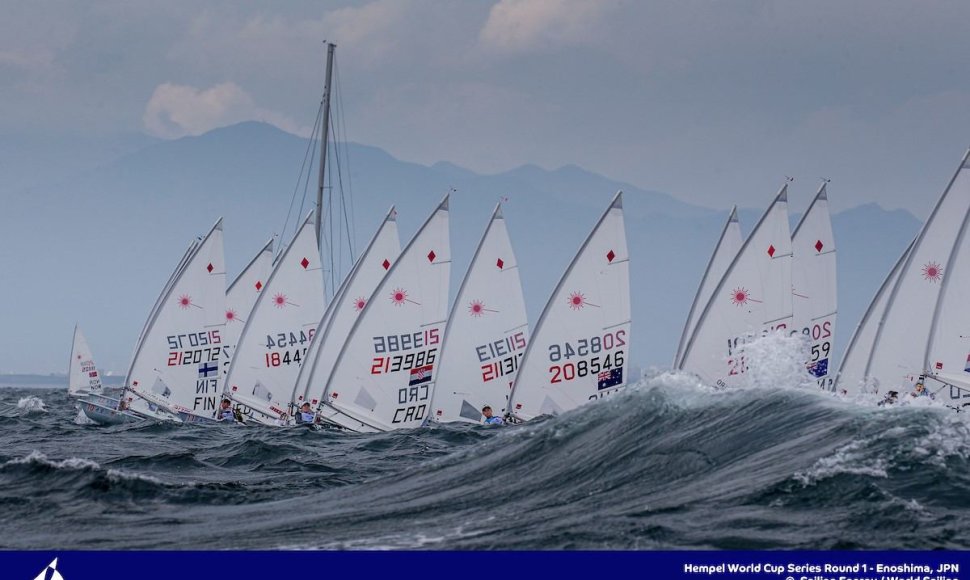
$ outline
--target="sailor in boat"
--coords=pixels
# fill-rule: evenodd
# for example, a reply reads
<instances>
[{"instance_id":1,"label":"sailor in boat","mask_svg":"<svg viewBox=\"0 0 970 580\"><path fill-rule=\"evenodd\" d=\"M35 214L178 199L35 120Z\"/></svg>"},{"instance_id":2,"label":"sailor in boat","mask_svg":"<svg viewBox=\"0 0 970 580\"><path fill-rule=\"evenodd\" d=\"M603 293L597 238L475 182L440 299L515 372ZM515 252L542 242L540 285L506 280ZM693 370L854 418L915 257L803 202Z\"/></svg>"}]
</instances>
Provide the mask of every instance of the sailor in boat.
<instances>
[{"instance_id":1,"label":"sailor in boat","mask_svg":"<svg viewBox=\"0 0 970 580\"><path fill-rule=\"evenodd\" d=\"M931 399L935 399L935 396L927 389L925 385L922 376L915 385L914 390L910 395L915 398L920 397L928 397Z\"/></svg>"},{"instance_id":2,"label":"sailor in boat","mask_svg":"<svg viewBox=\"0 0 970 580\"><path fill-rule=\"evenodd\" d=\"M315 420L315 413L311 409L309 402L304 402L301 406L299 412L295 413L296 424L313 424Z\"/></svg>"},{"instance_id":3,"label":"sailor in boat","mask_svg":"<svg viewBox=\"0 0 970 580\"><path fill-rule=\"evenodd\" d=\"M243 423L241 412L237 409L233 409L231 401L228 399L223 399L218 413L216 419L217 421L236 422Z\"/></svg>"},{"instance_id":4,"label":"sailor in boat","mask_svg":"<svg viewBox=\"0 0 970 580\"><path fill-rule=\"evenodd\" d=\"M505 423L502 418L497 416L493 416L492 408L487 405L482 408L482 413L484 417L484 425L501 425Z\"/></svg>"},{"instance_id":5,"label":"sailor in boat","mask_svg":"<svg viewBox=\"0 0 970 580\"><path fill-rule=\"evenodd\" d=\"M897 402L898 392L894 390L890 390L886 395L884 399L877 404L879 406L891 405Z\"/></svg>"}]
</instances>

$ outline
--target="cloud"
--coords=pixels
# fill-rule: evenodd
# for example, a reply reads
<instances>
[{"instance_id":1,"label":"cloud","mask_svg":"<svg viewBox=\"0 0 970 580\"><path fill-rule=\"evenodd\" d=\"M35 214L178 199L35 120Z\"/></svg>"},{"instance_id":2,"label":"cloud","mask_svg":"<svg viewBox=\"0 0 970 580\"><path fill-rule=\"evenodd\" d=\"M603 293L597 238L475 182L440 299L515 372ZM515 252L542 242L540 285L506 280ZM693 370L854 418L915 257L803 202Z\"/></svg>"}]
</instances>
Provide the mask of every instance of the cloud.
<instances>
[{"instance_id":1,"label":"cloud","mask_svg":"<svg viewBox=\"0 0 970 580\"><path fill-rule=\"evenodd\" d=\"M199 135L212 129L245 121L260 121L272 124L283 130L306 137L310 130L297 124L282 114L258 107L248 93L233 82L225 82L206 89L200 89L190 86L165 83L156 87L145 109L142 121L148 134L164 138L175 138L187 135Z\"/></svg>"},{"instance_id":2,"label":"cloud","mask_svg":"<svg viewBox=\"0 0 970 580\"><path fill-rule=\"evenodd\" d=\"M32 51L20 50L0 50L0 67L7 66L28 71L33 71L47 69L52 65L54 57L53 52L49 50L36 50Z\"/></svg>"},{"instance_id":3,"label":"cloud","mask_svg":"<svg viewBox=\"0 0 970 580\"><path fill-rule=\"evenodd\" d=\"M479 38L484 45L503 51L520 52L555 49L563 46L588 44L597 34L606 20L606 14L616 2L600 2L593 0L501 0L492 7Z\"/></svg>"}]
</instances>

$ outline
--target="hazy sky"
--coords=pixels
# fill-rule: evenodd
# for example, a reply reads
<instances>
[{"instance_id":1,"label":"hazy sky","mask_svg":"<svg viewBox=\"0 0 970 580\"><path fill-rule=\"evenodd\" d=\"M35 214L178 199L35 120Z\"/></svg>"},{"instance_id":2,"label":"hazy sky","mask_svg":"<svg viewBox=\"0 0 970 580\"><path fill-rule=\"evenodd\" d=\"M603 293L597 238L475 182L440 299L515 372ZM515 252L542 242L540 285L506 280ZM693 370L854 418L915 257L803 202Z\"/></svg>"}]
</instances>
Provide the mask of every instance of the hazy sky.
<instances>
[{"instance_id":1,"label":"hazy sky","mask_svg":"<svg viewBox=\"0 0 970 580\"><path fill-rule=\"evenodd\" d=\"M764 205L787 174L812 183L829 176L836 210L871 200L924 217L970 142L970 3L955 1L683 1L485 0L475 1L381 0L356 2L128 1L111 2L0 2L0 130L10 135L140 132L171 138L246 119L261 119L298 133L312 124L324 66L323 38L335 40L348 138L384 148L400 158L426 163L445 160L482 172L499 171L529 162L552 168L571 163L708 206Z\"/></svg>"}]
</instances>

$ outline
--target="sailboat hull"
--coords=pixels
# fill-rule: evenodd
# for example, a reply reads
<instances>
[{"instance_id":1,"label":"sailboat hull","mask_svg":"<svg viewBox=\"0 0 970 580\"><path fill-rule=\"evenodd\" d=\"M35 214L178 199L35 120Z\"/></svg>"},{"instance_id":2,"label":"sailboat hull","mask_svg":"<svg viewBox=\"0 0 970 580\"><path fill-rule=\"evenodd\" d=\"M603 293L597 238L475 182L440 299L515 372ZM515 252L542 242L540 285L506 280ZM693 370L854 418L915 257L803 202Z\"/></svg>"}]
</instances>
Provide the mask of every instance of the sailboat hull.
<instances>
[{"instance_id":1,"label":"sailboat hull","mask_svg":"<svg viewBox=\"0 0 970 580\"><path fill-rule=\"evenodd\" d=\"M325 405L320 408L317 415L324 425L335 427L361 433L379 433L383 431L334 409L329 406Z\"/></svg>"},{"instance_id":2,"label":"sailboat hull","mask_svg":"<svg viewBox=\"0 0 970 580\"><path fill-rule=\"evenodd\" d=\"M100 394L88 393L79 398L79 403L82 404L90 402L109 408L117 408L119 403L119 399Z\"/></svg>"},{"instance_id":3,"label":"sailboat hull","mask_svg":"<svg viewBox=\"0 0 970 580\"><path fill-rule=\"evenodd\" d=\"M142 421L144 418L127 411L119 411L115 408L108 407L89 400L79 400L81 409L88 418L102 425L116 425Z\"/></svg>"},{"instance_id":4,"label":"sailboat hull","mask_svg":"<svg viewBox=\"0 0 970 580\"><path fill-rule=\"evenodd\" d=\"M180 411L178 414L179 419L186 424L212 424L220 422L214 419L200 416L185 412Z\"/></svg>"}]
</instances>

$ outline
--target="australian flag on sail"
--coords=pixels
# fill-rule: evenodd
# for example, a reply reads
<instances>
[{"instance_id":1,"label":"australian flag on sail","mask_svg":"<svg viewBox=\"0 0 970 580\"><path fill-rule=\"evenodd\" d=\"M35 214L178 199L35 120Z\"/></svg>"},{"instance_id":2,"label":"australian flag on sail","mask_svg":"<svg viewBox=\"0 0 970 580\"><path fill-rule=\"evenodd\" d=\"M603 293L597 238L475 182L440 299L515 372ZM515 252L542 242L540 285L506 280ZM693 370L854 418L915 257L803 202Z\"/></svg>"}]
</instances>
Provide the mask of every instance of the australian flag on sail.
<instances>
[{"instance_id":1,"label":"australian flag on sail","mask_svg":"<svg viewBox=\"0 0 970 580\"><path fill-rule=\"evenodd\" d=\"M433 365L427 365L411 370L410 375L409 386L419 385L425 383L430 382L432 377Z\"/></svg>"},{"instance_id":2,"label":"australian flag on sail","mask_svg":"<svg viewBox=\"0 0 970 580\"><path fill-rule=\"evenodd\" d=\"M820 378L826 376L828 373L828 359L826 358L810 364L807 367L808 372L816 378Z\"/></svg>"},{"instance_id":3,"label":"australian flag on sail","mask_svg":"<svg viewBox=\"0 0 970 580\"><path fill-rule=\"evenodd\" d=\"M198 378L207 378L212 377L217 375L218 371L218 364L214 363L200 363L198 366Z\"/></svg>"},{"instance_id":4,"label":"australian flag on sail","mask_svg":"<svg viewBox=\"0 0 970 580\"><path fill-rule=\"evenodd\" d=\"M619 385L623 383L623 367L619 367L606 371L600 372L598 375L598 390L604 389Z\"/></svg>"}]
</instances>

